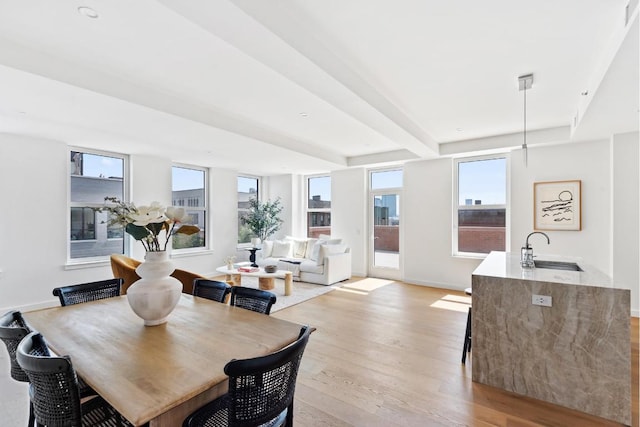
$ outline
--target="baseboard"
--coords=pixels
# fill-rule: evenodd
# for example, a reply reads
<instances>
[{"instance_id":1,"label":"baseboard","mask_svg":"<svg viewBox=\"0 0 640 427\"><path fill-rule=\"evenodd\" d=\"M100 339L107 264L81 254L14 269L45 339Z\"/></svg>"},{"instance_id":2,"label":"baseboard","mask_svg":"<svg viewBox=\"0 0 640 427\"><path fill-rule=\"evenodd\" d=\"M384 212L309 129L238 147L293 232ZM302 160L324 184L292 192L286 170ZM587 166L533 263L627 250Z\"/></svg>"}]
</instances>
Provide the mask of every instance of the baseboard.
<instances>
[{"instance_id":1,"label":"baseboard","mask_svg":"<svg viewBox=\"0 0 640 427\"><path fill-rule=\"evenodd\" d=\"M58 299L47 301L33 304L28 304L16 307L17 306L8 307L4 308L0 308L0 313L5 313L10 311L14 311L16 310L22 312L26 312L55 307L60 306L60 303Z\"/></svg>"},{"instance_id":2,"label":"baseboard","mask_svg":"<svg viewBox=\"0 0 640 427\"><path fill-rule=\"evenodd\" d=\"M403 281L405 283L436 288L443 289L462 291L470 286L455 285L448 283L437 282L433 281L426 281L418 279L404 278Z\"/></svg>"}]
</instances>

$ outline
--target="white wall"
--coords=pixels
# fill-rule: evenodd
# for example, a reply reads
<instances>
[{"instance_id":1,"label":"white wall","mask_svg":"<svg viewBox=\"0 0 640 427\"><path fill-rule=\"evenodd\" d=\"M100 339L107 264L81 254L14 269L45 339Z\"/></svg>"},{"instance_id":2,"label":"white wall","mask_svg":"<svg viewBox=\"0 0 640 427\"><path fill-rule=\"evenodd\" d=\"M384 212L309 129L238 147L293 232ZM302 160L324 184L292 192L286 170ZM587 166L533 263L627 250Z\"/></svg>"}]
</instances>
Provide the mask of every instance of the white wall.
<instances>
[{"instance_id":1,"label":"white wall","mask_svg":"<svg viewBox=\"0 0 640 427\"><path fill-rule=\"evenodd\" d=\"M3 231L0 241L0 313L11 309L27 310L42 306L58 305L58 300L51 294L53 287L104 279L113 277L109 261L84 265L67 265L68 209L68 185L69 147L63 142L5 134L0 134L0 158L4 160L0 173L0 196L3 201L0 215ZM174 266L206 275L214 274L216 267L223 264L223 258L235 252L237 237L237 184L235 171L214 171L210 175L211 194L208 226L210 233L211 250L189 255L173 255ZM166 204L171 203L171 160L148 156L132 155L129 160L133 173L130 179L131 199L140 204L156 201ZM141 260L145 253L137 241L132 243L133 256Z\"/></svg>"},{"instance_id":2,"label":"white wall","mask_svg":"<svg viewBox=\"0 0 640 427\"><path fill-rule=\"evenodd\" d=\"M548 254L580 257L605 273L611 275L610 254L611 204L610 155L609 142L604 140L595 142L529 148L528 166L524 166L520 149L513 153L511 164L511 247L515 252L523 245L526 237L533 229L533 182L572 180L582 180L582 231L545 231L551 242L548 246L543 236L535 236L530 241L537 255Z\"/></svg>"},{"instance_id":3,"label":"white wall","mask_svg":"<svg viewBox=\"0 0 640 427\"><path fill-rule=\"evenodd\" d=\"M357 276L367 276L367 249L368 245L367 216L367 201L368 187L366 170L361 168L335 171L331 174L332 222L331 227L331 235L342 239L350 248L352 256L352 275Z\"/></svg>"},{"instance_id":4,"label":"white wall","mask_svg":"<svg viewBox=\"0 0 640 427\"><path fill-rule=\"evenodd\" d=\"M582 179L582 231L549 231L550 245L542 238L531 240L536 254L550 254L580 257L614 278L618 286L632 289L632 313L638 317L638 239L639 233L638 204L638 133L613 137L613 150L609 141L598 141L586 143L530 148L528 166L524 166L520 149L513 152L510 165L511 251L518 251L527 236L533 229L533 182ZM481 260L452 256L452 197L453 163L451 158L408 162L404 168L404 209L402 221L405 228L404 249L404 278L406 282L461 290L471 285L471 274ZM334 209L333 216L337 220L341 214Z\"/></svg>"},{"instance_id":5,"label":"white wall","mask_svg":"<svg viewBox=\"0 0 640 427\"><path fill-rule=\"evenodd\" d=\"M638 196L640 192L640 184L639 161L640 151L638 141L639 137L637 132L618 135L614 135L611 141L611 169L613 189L612 200L612 211L613 215L612 228L612 276L617 286L631 289L631 302L632 312L636 316L640 316L639 300L640 296L638 289L640 278L638 267L640 263L640 222L639 211L640 205Z\"/></svg>"},{"instance_id":6,"label":"white wall","mask_svg":"<svg viewBox=\"0 0 640 427\"><path fill-rule=\"evenodd\" d=\"M411 283L462 290L471 285L471 273L482 260L452 256L452 202L453 160L446 158L434 160L410 162L404 166L404 211L401 219L404 229L404 247L402 251L404 259L404 280Z\"/></svg>"},{"instance_id":7,"label":"white wall","mask_svg":"<svg viewBox=\"0 0 640 427\"><path fill-rule=\"evenodd\" d=\"M519 151L514 153L511 164L511 247L517 251L533 224L533 182L581 178L583 185L583 231L548 232L552 244L533 240L535 253L579 256L613 277L616 282L632 290L632 312L638 316L638 294L640 222L638 218L640 191L638 137L638 133L616 136L610 141L529 148L529 166L524 168ZM0 138L0 156L4 161L0 173L0 194L4 203L0 213L3 232L0 238L0 310L32 308L36 306L58 304L51 294L53 287L112 277L108 262L83 268L66 265L68 211L67 207L69 148L62 142L2 134ZM403 278L407 282L462 290L470 285L471 273L481 260L451 256L452 192L452 159L438 159L410 162L405 165L403 198L404 262ZM198 255L173 256L174 266L207 275L213 273L225 257L235 252L237 236L236 171L210 170L210 212L208 225L211 249ZM367 169L355 168L332 172L332 235L342 237L351 248L354 276L367 275L368 232L367 227ZM131 195L138 204L153 201L170 202L171 161L167 159L136 155L131 157ZM285 206L285 224L281 234L299 234L304 213L304 179L295 174L267 178L268 198L281 197ZM141 259L143 252L134 241L134 256Z\"/></svg>"},{"instance_id":8,"label":"white wall","mask_svg":"<svg viewBox=\"0 0 640 427\"><path fill-rule=\"evenodd\" d=\"M281 175L277 176L273 176L263 179L263 192L262 201L268 200L272 202L280 198L283 208L283 210L280 216L283 222L281 229L269 238L274 240L281 239L288 235L297 235L294 231L294 209L297 216L300 214L298 204L302 202L297 198L297 192L294 188L295 181L293 175Z\"/></svg>"}]
</instances>

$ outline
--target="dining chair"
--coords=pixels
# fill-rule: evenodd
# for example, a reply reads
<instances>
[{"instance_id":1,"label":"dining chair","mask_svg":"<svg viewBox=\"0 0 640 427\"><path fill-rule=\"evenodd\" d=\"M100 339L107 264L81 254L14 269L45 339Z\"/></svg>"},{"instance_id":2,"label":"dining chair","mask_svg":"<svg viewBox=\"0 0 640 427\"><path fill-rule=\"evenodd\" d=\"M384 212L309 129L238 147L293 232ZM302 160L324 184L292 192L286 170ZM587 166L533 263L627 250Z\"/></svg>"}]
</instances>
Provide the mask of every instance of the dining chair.
<instances>
[{"instance_id":1,"label":"dining chair","mask_svg":"<svg viewBox=\"0 0 640 427\"><path fill-rule=\"evenodd\" d=\"M120 295L123 279L119 278L105 280L53 288L53 295L59 297L61 305L64 306L87 302L107 298L118 296Z\"/></svg>"},{"instance_id":2,"label":"dining chair","mask_svg":"<svg viewBox=\"0 0 640 427\"><path fill-rule=\"evenodd\" d=\"M465 337L463 346L462 357L462 364L466 364L467 353L471 352L472 336L471 324L472 318L471 319L472 313L472 308L471 305L468 309L468 313L465 333ZM465 288L465 294L471 296L472 296L472 288Z\"/></svg>"},{"instance_id":3,"label":"dining chair","mask_svg":"<svg viewBox=\"0 0 640 427\"><path fill-rule=\"evenodd\" d=\"M193 295L196 296L205 298L219 302L226 303L227 298L231 291L231 286L224 282L206 279L195 279L193 282Z\"/></svg>"},{"instance_id":4,"label":"dining chair","mask_svg":"<svg viewBox=\"0 0 640 427\"><path fill-rule=\"evenodd\" d=\"M8 351L10 362L10 374L13 379L19 382L29 382L29 378L17 362L16 355L17 348L21 340L28 335L32 331L20 312L15 310L5 313L0 319L0 338L4 343ZM34 421L33 407L30 401L29 410L29 414L28 427L34 426Z\"/></svg>"},{"instance_id":5,"label":"dining chair","mask_svg":"<svg viewBox=\"0 0 640 427\"><path fill-rule=\"evenodd\" d=\"M296 341L283 349L268 355L249 359L233 360L226 364L224 371L229 377L229 385L228 392L197 410L185 419L182 427L249 426L293 426L294 404L294 395L298 369L312 329L308 326L303 326Z\"/></svg>"},{"instance_id":6,"label":"dining chair","mask_svg":"<svg viewBox=\"0 0 640 427\"><path fill-rule=\"evenodd\" d=\"M270 314L271 307L276 301L276 295L268 291L261 290L242 286L234 286L231 290L231 294L230 305L243 308L264 314Z\"/></svg>"},{"instance_id":7,"label":"dining chair","mask_svg":"<svg viewBox=\"0 0 640 427\"><path fill-rule=\"evenodd\" d=\"M98 395L81 403L81 396L76 374L69 356L52 356L50 351L44 339L40 333L33 331L23 338L18 346L16 356L18 363L27 375L30 382L30 396L36 422L38 426L132 426L122 416L103 399Z\"/></svg>"}]
</instances>

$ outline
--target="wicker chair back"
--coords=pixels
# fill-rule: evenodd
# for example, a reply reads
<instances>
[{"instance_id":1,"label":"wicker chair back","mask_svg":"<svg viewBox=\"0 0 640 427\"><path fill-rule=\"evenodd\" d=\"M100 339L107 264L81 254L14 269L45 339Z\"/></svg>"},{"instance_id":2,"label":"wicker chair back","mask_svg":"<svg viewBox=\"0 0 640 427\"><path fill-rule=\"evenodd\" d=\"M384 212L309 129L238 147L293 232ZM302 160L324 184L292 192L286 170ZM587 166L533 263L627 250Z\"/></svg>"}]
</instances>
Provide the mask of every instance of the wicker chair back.
<instances>
[{"instance_id":1,"label":"wicker chair back","mask_svg":"<svg viewBox=\"0 0 640 427\"><path fill-rule=\"evenodd\" d=\"M219 302L224 303L231 290L231 286L226 283L220 281L204 279L195 279L193 282L193 295L196 296L205 298Z\"/></svg>"},{"instance_id":2,"label":"wicker chair back","mask_svg":"<svg viewBox=\"0 0 640 427\"><path fill-rule=\"evenodd\" d=\"M264 314L269 314L273 304L276 302L276 295L270 292L248 287L238 286L234 286L231 290L231 296L230 305L243 308Z\"/></svg>"},{"instance_id":3,"label":"wicker chair back","mask_svg":"<svg viewBox=\"0 0 640 427\"><path fill-rule=\"evenodd\" d=\"M54 288L53 295L59 297L62 306L72 305L96 300L118 296L120 295L123 279L119 278L115 278L106 280Z\"/></svg>"}]
</instances>

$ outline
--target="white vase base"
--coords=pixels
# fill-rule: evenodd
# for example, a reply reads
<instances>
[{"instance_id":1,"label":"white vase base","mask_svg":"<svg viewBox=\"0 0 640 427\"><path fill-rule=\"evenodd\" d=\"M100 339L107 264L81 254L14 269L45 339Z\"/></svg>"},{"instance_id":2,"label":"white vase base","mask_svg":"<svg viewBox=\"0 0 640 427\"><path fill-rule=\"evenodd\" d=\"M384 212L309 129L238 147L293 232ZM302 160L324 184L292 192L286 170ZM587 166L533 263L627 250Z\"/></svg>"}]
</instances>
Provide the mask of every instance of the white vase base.
<instances>
[{"instance_id":1,"label":"white vase base","mask_svg":"<svg viewBox=\"0 0 640 427\"><path fill-rule=\"evenodd\" d=\"M153 320L144 320L144 326L155 326L163 324L167 322L168 318L168 316L161 319Z\"/></svg>"}]
</instances>

